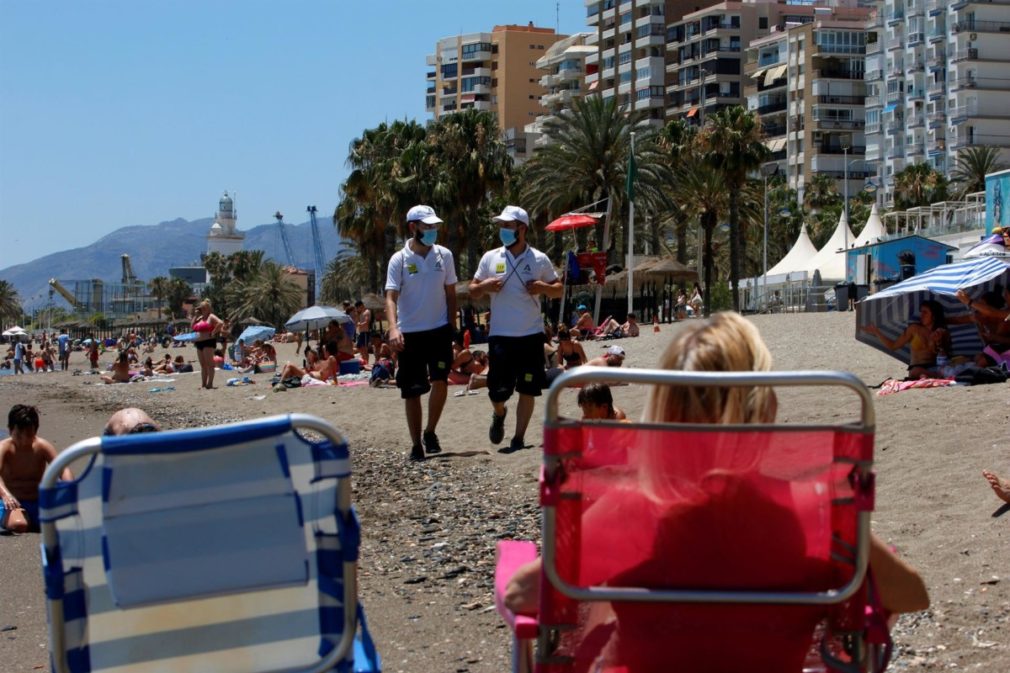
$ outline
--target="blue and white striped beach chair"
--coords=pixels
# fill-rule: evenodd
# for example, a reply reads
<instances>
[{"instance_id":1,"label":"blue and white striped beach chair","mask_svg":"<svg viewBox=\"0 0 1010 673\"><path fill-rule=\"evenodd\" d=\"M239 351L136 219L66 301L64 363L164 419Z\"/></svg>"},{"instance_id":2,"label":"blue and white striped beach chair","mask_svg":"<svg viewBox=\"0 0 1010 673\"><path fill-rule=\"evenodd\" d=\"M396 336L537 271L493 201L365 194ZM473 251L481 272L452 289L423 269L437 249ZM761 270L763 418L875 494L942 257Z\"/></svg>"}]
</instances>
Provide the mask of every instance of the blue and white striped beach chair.
<instances>
[{"instance_id":1,"label":"blue and white striped beach chair","mask_svg":"<svg viewBox=\"0 0 1010 673\"><path fill-rule=\"evenodd\" d=\"M43 538L43 567L49 617L51 659L53 671L126 673L139 672L377 671L377 659L356 596L356 565L360 531L351 503L350 460L346 441L328 423L312 416L296 414L216 427L83 440L59 455L46 472L40 491L40 515ZM83 458L88 464L73 482L56 482L63 468ZM309 440L300 430L322 435L319 441Z\"/></svg>"}]
</instances>

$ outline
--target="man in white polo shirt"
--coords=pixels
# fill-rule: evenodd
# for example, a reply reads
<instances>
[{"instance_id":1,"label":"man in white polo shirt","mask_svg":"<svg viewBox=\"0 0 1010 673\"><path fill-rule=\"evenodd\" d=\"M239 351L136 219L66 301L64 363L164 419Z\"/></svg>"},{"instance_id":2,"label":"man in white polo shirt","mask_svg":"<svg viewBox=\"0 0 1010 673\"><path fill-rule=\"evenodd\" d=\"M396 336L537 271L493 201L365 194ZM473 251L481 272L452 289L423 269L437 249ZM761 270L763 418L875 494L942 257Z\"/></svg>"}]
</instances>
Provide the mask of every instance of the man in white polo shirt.
<instances>
[{"instance_id":1,"label":"man in white polo shirt","mask_svg":"<svg viewBox=\"0 0 1010 673\"><path fill-rule=\"evenodd\" d=\"M435 431L447 397L446 383L452 360L452 327L456 310L455 284L457 280L452 252L435 243L441 221L430 206L418 205L409 210L407 216L408 237L405 246L389 260L385 287L387 316L390 322L389 346L399 352L396 381L405 402L407 422L412 444L410 460L424 460L426 452L433 455L441 450ZM422 410L420 396L429 392L428 420L422 437Z\"/></svg>"},{"instance_id":2,"label":"man in white polo shirt","mask_svg":"<svg viewBox=\"0 0 1010 673\"><path fill-rule=\"evenodd\" d=\"M563 287L548 256L526 244L529 221L526 211L516 206L507 206L494 220L499 226L499 236L503 246L484 254L469 287L472 298L477 299L491 293L491 317L488 352L489 356L488 389L494 412L488 438L495 445L504 439L505 404L515 390L520 394L516 410L516 426L509 450L513 451L525 447L525 433L534 407L535 397L540 396L545 383L544 350L544 331L540 295L555 299L561 296Z\"/></svg>"}]
</instances>

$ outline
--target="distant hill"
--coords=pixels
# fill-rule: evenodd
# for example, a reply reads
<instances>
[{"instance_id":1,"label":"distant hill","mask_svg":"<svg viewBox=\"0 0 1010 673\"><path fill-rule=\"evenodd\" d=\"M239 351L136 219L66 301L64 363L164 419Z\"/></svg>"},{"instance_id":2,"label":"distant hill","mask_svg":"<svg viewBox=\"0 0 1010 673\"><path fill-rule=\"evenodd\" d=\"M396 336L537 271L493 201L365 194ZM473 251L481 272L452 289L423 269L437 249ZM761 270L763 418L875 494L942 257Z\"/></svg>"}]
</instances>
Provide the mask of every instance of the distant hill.
<instances>
[{"instance_id":1,"label":"distant hill","mask_svg":"<svg viewBox=\"0 0 1010 673\"><path fill-rule=\"evenodd\" d=\"M200 256L206 249L206 235L214 219L208 218L190 221L181 218L155 224L123 227L87 246L51 254L26 263L0 269L0 279L7 280L15 286L26 309L36 308L48 302L48 280L53 277L63 281L83 280L95 278L113 282L121 280L121 254L129 254L134 272L138 278L145 281L160 275L167 276L169 267L199 264ZM264 249L266 259L287 263L277 223L258 225L246 231L245 250ZM296 224L285 224L297 267L314 268L310 223ZM328 217L319 217L319 226L326 262L345 246ZM56 294L54 301L65 308L67 303Z\"/></svg>"}]
</instances>

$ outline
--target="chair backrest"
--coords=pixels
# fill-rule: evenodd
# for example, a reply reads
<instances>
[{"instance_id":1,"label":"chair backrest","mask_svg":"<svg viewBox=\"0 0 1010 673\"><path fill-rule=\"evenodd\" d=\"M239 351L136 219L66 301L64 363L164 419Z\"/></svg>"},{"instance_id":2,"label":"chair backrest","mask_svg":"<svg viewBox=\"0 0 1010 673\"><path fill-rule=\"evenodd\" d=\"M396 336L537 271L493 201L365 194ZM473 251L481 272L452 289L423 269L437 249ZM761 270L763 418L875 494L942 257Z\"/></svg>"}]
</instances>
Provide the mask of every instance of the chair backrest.
<instances>
[{"instance_id":1,"label":"chair backrest","mask_svg":"<svg viewBox=\"0 0 1010 673\"><path fill-rule=\"evenodd\" d=\"M542 489L544 579L541 595L538 671L608 670L800 671L815 639L815 630L829 618L835 629L858 630L869 544L869 513L872 508L872 400L855 377L841 373L713 374L583 367L557 380L547 398ZM835 385L855 390L862 401L862 422L843 426L654 424L564 420L557 417L557 398L564 386L603 380L672 385Z\"/></svg>"},{"instance_id":2,"label":"chair backrest","mask_svg":"<svg viewBox=\"0 0 1010 673\"><path fill-rule=\"evenodd\" d=\"M356 626L356 565L359 531L350 503L350 460L344 438L324 420L304 415L291 415L210 428L96 438L80 442L58 456L44 476L40 493L40 512L53 670L78 672L152 670L193 671L323 671L349 659ZM86 457L87 469L72 482L57 482L64 467ZM323 437L310 440L304 431Z\"/></svg>"}]
</instances>

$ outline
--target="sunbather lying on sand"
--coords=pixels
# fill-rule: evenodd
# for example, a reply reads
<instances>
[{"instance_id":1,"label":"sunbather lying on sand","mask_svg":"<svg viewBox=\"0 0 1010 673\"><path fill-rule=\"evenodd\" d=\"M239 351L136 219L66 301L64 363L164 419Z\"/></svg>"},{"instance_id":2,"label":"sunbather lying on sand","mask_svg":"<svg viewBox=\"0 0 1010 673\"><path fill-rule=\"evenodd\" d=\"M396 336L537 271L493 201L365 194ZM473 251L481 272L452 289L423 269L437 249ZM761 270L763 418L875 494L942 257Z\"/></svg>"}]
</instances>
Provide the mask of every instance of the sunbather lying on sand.
<instances>
[{"instance_id":1,"label":"sunbather lying on sand","mask_svg":"<svg viewBox=\"0 0 1010 673\"><path fill-rule=\"evenodd\" d=\"M300 379L307 375L315 379L326 382L335 377L339 369L337 358L338 349L336 341L329 341L324 346L326 357L319 360L316 364L314 369L308 370L300 368L288 361L284 366L281 373L280 380L284 380L293 377L297 377Z\"/></svg>"}]
</instances>

